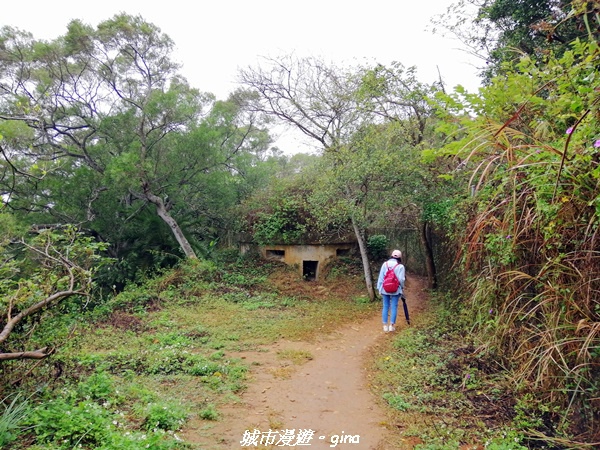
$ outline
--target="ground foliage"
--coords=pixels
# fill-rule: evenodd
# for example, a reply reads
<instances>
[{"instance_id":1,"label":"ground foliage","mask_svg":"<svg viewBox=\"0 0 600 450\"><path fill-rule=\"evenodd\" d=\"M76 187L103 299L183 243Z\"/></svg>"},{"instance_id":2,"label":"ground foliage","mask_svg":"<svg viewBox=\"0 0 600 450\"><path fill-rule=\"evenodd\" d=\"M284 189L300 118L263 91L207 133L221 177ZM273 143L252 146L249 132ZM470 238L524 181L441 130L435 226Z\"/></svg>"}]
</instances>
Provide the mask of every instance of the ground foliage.
<instances>
[{"instance_id":1,"label":"ground foliage","mask_svg":"<svg viewBox=\"0 0 600 450\"><path fill-rule=\"evenodd\" d=\"M374 307L362 295L360 269L351 258L330 267L319 284L304 281L297 271L280 263L265 262L251 257L241 258L229 252L219 254L218 263L192 260L138 285L130 285L121 293L101 303L73 304L52 322L58 330L67 330L69 334L58 341L53 355L38 362L12 361L1 366L1 381L4 409L0 417L0 438L5 449L64 449L68 448L107 449L175 449L194 448L179 435L189 419L195 418L208 424L219 419L219 409L224 403L237 401L237 395L245 389L247 367L244 361L232 355L237 351L250 349L282 339L311 339L316 333L329 332L342 323L361 319L374 312Z\"/></svg>"},{"instance_id":2,"label":"ground foliage","mask_svg":"<svg viewBox=\"0 0 600 450\"><path fill-rule=\"evenodd\" d=\"M398 431L395 443L401 449L437 450L494 448L515 450L529 448L522 432L531 424L524 419L529 413L526 407L516 397L508 377L495 359L478 353L471 336L465 336L464 329L469 319L461 313L462 308L447 298L433 296L433 301L423 300L427 307L425 311L412 319L410 327L401 328L397 335L386 341L374 352L371 361L372 387L388 408L390 416L390 426Z\"/></svg>"}]
</instances>

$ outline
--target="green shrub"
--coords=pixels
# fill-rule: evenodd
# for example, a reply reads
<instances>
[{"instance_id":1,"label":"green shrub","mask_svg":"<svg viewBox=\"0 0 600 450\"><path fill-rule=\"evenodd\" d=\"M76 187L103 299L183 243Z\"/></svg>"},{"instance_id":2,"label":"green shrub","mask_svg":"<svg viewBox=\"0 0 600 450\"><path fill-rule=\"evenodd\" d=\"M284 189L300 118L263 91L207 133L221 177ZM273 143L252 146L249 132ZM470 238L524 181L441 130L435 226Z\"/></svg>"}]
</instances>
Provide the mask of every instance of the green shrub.
<instances>
[{"instance_id":1,"label":"green shrub","mask_svg":"<svg viewBox=\"0 0 600 450\"><path fill-rule=\"evenodd\" d=\"M77 391L78 397L93 400L107 400L114 395L113 381L110 375L104 372L98 372L93 374L83 381L78 384Z\"/></svg>"},{"instance_id":2,"label":"green shrub","mask_svg":"<svg viewBox=\"0 0 600 450\"><path fill-rule=\"evenodd\" d=\"M199 414L199 417L205 420L215 421L219 419L219 415L214 405L210 404L201 410Z\"/></svg>"},{"instance_id":3,"label":"green shrub","mask_svg":"<svg viewBox=\"0 0 600 450\"><path fill-rule=\"evenodd\" d=\"M145 416L143 425L144 429L149 430L159 429L167 431L178 431L186 421L189 413L178 403L171 402L169 403L152 403L146 406L144 416Z\"/></svg>"},{"instance_id":4,"label":"green shrub","mask_svg":"<svg viewBox=\"0 0 600 450\"><path fill-rule=\"evenodd\" d=\"M103 309L114 310L119 310L131 312L145 312L147 307L158 300L156 292L146 287L142 287L129 284L125 290L117 295L103 307Z\"/></svg>"},{"instance_id":5,"label":"green shrub","mask_svg":"<svg viewBox=\"0 0 600 450\"><path fill-rule=\"evenodd\" d=\"M400 395L390 393L386 393L382 396L388 403L391 407L396 409L400 411L406 411L411 408L411 404L405 401L403 397Z\"/></svg>"},{"instance_id":6,"label":"green shrub","mask_svg":"<svg viewBox=\"0 0 600 450\"><path fill-rule=\"evenodd\" d=\"M372 235L367 240L367 249L371 260L376 261L384 260L389 256L389 252L388 248L389 242L388 238L384 235Z\"/></svg>"},{"instance_id":7,"label":"green shrub","mask_svg":"<svg viewBox=\"0 0 600 450\"><path fill-rule=\"evenodd\" d=\"M138 450L142 449L163 450L185 449L189 447L181 441L181 439L171 433L168 433L163 430L154 430L150 432L127 432L124 434L115 433L111 434L108 441L101 446L93 450Z\"/></svg>"},{"instance_id":8,"label":"green shrub","mask_svg":"<svg viewBox=\"0 0 600 450\"><path fill-rule=\"evenodd\" d=\"M223 369L220 364L214 362L206 361L200 361L190 368L188 372L192 375L197 376L208 376L213 375L216 373L222 374Z\"/></svg>"},{"instance_id":9,"label":"green shrub","mask_svg":"<svg viewBox=\"0 0 600 450\"><path fill-rule=\"evenodd\" d=\"M264 276L254 274L242 273L230 271L226 271L221 274L221 281L229 286L245 287L246 288L255 287L264 284L267 278Z\"/></svg>"},{"instance_id":10,"label":"green shrub","mask_svg":"<svg viewBox=\"0 0 600 450\"><path fill-rule=\"evenodd\" d=\"M81 444L84 447L96 448L106 441L111 431L114 427L111 420L113 415L106 409L97 403L89 400L71 403L61 398L56 398L34 408L28 422L40 443L54 443L59 445L63 448L72 448Z\"/></svg>"},{"instance_id":11,"label":"green shrub","mask_svg":"<svg viewBox=\"0 0 600 450\"><path fill-rule=\"evenodd\" d=\"M195 258L183 260L178 266L177 271L183 282L182 286L188 287L193 287L193 284L200 282L208 283L214 281L218 276L219 269L215 263L204 259L196 259ZM169 281L168 285L173 285L173 283Z\"/></svg>"},{"instance_id":12,"label":"green shrub","mask_svg":"<svg viewBox=\"0 0 600 450\"><path fill-rule=\"evenodd\" d=\"M527 450L527 448L519 444L520 438L513 433L507 433L509 435L498 438L494 438L493 440L486 444L486 450Z\"/></svg>"},{"instance_id":13,"label":"green shrub","mask_svg":"<svg viewBox=\"0 0 600 450\"><path fill-rule=\"evenodd\" d=\"M184 348L192 346L192 340L187 336L181 334L179 331L162 334L157 334L152 336L152 338L156 343L162 347L179 348Z\"/></svg>"},{"instance_id":14,"label":"green shrub","mask_svg":"<svg viewBox=\"0 0 600 450\"><path fill-rule=\"evenodd\" d=\"M143 363L143 372L147 374L164 374L187 373L199 361L203 361L204 357L170 348L166 348L158 352L149 352L143 355L144 359Z\"/></svg>"}]
</instances>

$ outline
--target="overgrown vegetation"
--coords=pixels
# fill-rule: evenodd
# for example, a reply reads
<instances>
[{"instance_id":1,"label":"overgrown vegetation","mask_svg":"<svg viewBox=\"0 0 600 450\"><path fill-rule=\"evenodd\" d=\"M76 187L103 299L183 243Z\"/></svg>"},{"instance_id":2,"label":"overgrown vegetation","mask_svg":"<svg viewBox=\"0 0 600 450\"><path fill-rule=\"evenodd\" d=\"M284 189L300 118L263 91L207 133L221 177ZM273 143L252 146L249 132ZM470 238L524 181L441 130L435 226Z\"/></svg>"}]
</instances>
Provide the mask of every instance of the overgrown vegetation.
<instances>
[{"instance_id":1,"label":"overgrown vegetation","mask_svg":"<svg viewBox=\"0 0 600 450\"><path fill-rule=\"evenodd\" d=\"M597 442L600 437L597 426L600 415L597 401L600 336L598 329L600 305L600 254L598 250L598 227L600 186L598 182L598 99L596 69L600 55L596 41L586 42L576 40L560 58L548 56L543 66L525 57L505 78L493 80L477 99L466 95L461 106L477 113L477 117L463 121L465 138L444 149L455 153L471 171L472 198L465 200L453 213L459 226L453 230L462 278L455 292L468 292L465 298L470 324L479 337L478 354L497 360L510 374L518 395L537 407L546 409L546 423L529 431L550 441L574 440L575 447L582 442ZM505 111L515 111L508 118Z\"/></svg>"},{"instance_id":2,"label":"overgrown vegetation","mask_svg":"<svg viewBox=\"0 0 600 450\"><path fill-rule=\"evenodd\" d=\"M373 383L374 389L391 412L391 427L399 429L396 448L413 448L417 450L448 450L460 448L486 448L498 450L517 450L531 448L562 449L566 448L591 449L595 445L558 438L549 440L547 435L554 422L552 418L559 410L550 403L542 402L531 393L521 392L502 361L480 351L477 335L463 333L473 319L464 314L465 310L449 297L434 296L426 314L419 315L409 328L401 329L395 339L386 343L372 359Z\"/></svg>"}]
</instances>

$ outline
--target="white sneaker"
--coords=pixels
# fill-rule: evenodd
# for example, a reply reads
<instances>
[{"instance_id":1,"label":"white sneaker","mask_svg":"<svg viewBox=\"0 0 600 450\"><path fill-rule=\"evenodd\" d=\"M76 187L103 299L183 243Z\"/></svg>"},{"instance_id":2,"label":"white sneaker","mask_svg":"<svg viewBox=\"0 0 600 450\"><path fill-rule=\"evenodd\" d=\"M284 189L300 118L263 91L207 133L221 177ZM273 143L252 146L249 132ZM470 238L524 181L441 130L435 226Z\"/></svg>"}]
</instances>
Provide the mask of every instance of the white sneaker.
<instances>
[{"instance_id":1,"label":"white sneaker","mask_svg":"<svg viewBox=\"0 0 600 450\"><path fill-rule=\"evenodd\" d=\"M388 332L389 330L388 325L386 324L383 325L383 330L384 332Z\"/></svg>"},{"instance_id":2,"label":"white sneaker","mask_svg":"<svg viewBox=\"0 0 600 450\"><path fill-rule=\"evenodd\" d=\"M392 332L395 331L395 327L394 324L390 324L388 328L388 331Z\"/></svg>"}]
</instances>

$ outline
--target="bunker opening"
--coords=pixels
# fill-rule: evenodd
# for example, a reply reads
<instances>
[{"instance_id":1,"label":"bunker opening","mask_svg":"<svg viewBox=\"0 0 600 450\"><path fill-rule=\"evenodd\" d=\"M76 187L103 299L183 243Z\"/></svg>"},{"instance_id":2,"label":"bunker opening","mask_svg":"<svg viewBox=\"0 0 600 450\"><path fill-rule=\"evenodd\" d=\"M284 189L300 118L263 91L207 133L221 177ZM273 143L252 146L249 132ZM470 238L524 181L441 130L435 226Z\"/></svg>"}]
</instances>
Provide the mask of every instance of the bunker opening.
<instances>
[{"instance_id":1,"label":"bunker opening","mask_svg":"<svg viewBox=\"0 0 600 450\"><path fill-rule=\"evenodd\" d=\"M276 260L283 261L285 257L285 250L266 250L266 258L272 260Z\"/></svg>"},{"instance_id":2,"label":"bunker opening","mask_svg":"<svg viewBox=\"0 0 600 450\"><path fill-rule=\"evenodd\" d=\"M308 281L312 281L316 280L317 277L318 261L314 261L307 260L303 261L303 276L304 280Z\"/></svg>"}]
</instances>

